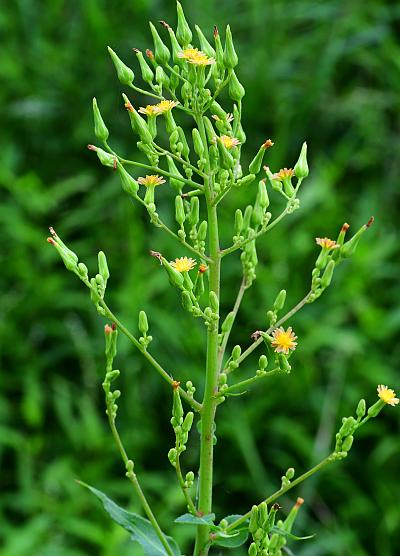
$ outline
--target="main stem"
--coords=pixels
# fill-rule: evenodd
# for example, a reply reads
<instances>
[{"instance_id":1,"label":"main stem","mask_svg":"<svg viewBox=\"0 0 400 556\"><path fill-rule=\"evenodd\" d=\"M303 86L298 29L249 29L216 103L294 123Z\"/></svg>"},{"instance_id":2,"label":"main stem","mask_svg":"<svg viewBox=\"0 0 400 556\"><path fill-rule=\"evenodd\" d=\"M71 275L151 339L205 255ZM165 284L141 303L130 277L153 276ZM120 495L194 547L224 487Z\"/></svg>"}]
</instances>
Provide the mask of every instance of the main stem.
<instances>
[{"instance_id":1,"label":"main stem","mask_svg":"<svg viewBox=\"0 0 400 556\"><path fill-rule=\"evenodd\" d=\"M212 512L213 450L214 422L217 401L216 396L218 388L218 320L214 320L208 329L207 336L206 376L204 397L202 406L199 481L199 490L198 511L207 514ZM209 290L215 292L219 300L220 294L220 261L217 210L212 201L210 187L207 187L206 195L208 215L209 243L209 253L212 260L209 265ZM197 531L194 556L207 556L209 548L209 527L205 525L199 525Z\"/></svg>"}]
</instances>

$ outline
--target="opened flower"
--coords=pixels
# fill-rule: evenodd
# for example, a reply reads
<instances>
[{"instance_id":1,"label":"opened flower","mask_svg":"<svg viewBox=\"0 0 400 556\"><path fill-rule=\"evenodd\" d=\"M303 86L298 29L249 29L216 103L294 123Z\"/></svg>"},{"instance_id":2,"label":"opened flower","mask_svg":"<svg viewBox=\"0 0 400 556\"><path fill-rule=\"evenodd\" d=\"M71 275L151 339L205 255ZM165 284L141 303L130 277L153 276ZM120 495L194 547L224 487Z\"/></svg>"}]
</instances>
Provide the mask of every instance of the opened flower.
<instances>
[{"instance_id":1,"label":"opened flower","mask_svg":"<svg viewBox=\"0 0 400 556\"><path fill-rule=\"evenodd\" d=\"M175 261L171 262L171 266L175 268L178 272L182 273L183 272L187 272L193 269L196 264L196 262L194 259L186 257L182 257L180 258L176 258Z\"/></svg>"},{"instance_id":2,"label":"opened flower","mask_svg":"<svg viewBox=\"0 0 400 556\"><path fill-rule=\"evenodd\" d=\"M139 112L148 116L156 116L164 113L171 110L173 108L178 105L178 102L169 100L165 100L153 105L148 105L145 107L140 107L138 111Z\"/></svg>"},{"instance_id":3,"label":"opened flower","mask_svg":"<svg viewBox=\"0 0 400 556\"><path fill-rule=\"evenodd\" d=\"M377 390L379 398L385 403L390 405L393 406L397 405L399 402L399 398L397 398L395 392L391 389L386 386L382 385L378 385Z\"/></svg>"},{"instance_id":4,"label":"opened flower","mask_svg":"<svg viewBox=\"0 0 400 556\"><path fill-rule=\"evenodd\" d=\"M230 149L240 144L240 142L237 138L228 136L226 135L222 135L220 138L221 141L224 146L228 149Z\"/></svg>"},{"instance_id":5,"label":"opened flower","mask_svg":"<svg viewBox=\"0 0 400 556\"><path fill-rule=\"evenodd\" d=\"M294 171L293 169L283 168L278 172L273 174L272 177L275 180L284 181L285 179L289 179L294 176Z\"/></svg>"},{"instance_id":6,"label":"opened flower","mask_svg":"<svg viewBox=\"0 0 400 556\"><path fill-rule=\"evenodd\" d=\"M292 330L292 327L290 327L285 331L283 327L279 327L272 332L273 339L270 345L275 348L275 352L280 353L288 354L290 350L295 350L297 345L296 341L297 337Z\"/></svg>"},{"instance_id":7,"label":"opened flower","mask_svg":"<svg viewBox=\"0 0 400 556\"><path fill-rule=\"evenodd\" d=\"M137 180L138 183L147 187L154 187L162 184L166 182L165 181L164 179L157 175L147 175L144 177L139 177Z\"/></svg>"},{"instance_id":8,"label":"opened flower","mask_svg":"<svg viewBox=\"0 0 400 556\"><path fill-rule=\"evenodd\" d=\"M205 53L201 51L196 48L188 48L178 53L178 57L184 59L189 63L200 66L205 66L210 65L215 63L215 60L213 58L209 58Z\"/></svg>"},{"instance_id":9,"label":"opened flower","mask_svg":"<svg viewBox=\"0 0 400 556\"><path fill-rule=\"evenodd\" d=\"M324 238L317 238L319 237L315 238L317 244L320 246L324 249L329 250L337 248L341 247L340 246L337 242L326 237Z\"/></svg>"},{"instance_id":10,"label":"opened flower","mask_svg":"<svg viewBox=\"0 0 400 556\"><path fill-rule=\"evenodd\" d=\"M218 115L214 114L213 113L212 118L216 121L221 122L225 120L228 123L230 123L233 121L234 117L232 113L227 113L225 119L224 118L220 118Z\"/></svg>"}]
</instances>

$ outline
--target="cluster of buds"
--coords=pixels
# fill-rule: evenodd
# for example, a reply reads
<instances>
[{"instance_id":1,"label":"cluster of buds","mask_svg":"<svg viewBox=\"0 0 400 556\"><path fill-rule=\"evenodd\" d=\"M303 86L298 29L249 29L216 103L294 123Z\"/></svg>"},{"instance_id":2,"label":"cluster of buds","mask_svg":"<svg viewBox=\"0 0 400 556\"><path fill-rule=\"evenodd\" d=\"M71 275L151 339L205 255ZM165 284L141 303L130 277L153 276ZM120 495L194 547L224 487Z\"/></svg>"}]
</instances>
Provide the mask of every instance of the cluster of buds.
<instances>
[{"instance_id":1,"label":"cluster of buds","mask_svg":"<svg viewBox=\"0 0 400 556\"><path fill-rule=\"evenodd\" d=\"M138 326L140 333L141 331L141 335L139 338L139 342L143 347L146 350L153 339L152 336L147 334L149 329L148 320L147 316L145 312L146 311L141 310L139 313L138 322Z\"/></svg>"},{"instance_id":2,"label":"cluster of buds","mask_svg":"<svg viewBox=\"0 0 400 556\"><path fill-rule=\"evenodd\" d=\"M106 403L106 412L110 419L115 420L118 408L116 401L119 398L121 394L120 390L116 390L112 391L111 384L114 380L118 378L120 374L120 370L113 370L113 362L117 352L117 341L118 331L114 324L110 327L107 323L104 328L105 340L106 370L106 374L102 385L105 393Z\"/></svg>"},{"instance_id":3,"label":"cluster of buds","mask_svg":"<svg viewBox=\"0 0 400 556\"><path fill-rule=\"evenodd\" d=\"M269 323L270 326L274 326L276 323L278 314L284 307L286 299L286 290L282 289L278 294L275 299L273 306L273 308L267 312L267 316Z\"/></svg>"},{"instance_id":4,"label":"cluster of buds","mask_svg":"<svg viewBox=\"0 0 400 556\"><path fill-rule=\"evenodd\" d=\"M171 424L175 434L175 447L170 449L168 453L168 458L172 466L177 466L177 460L182 452L186 450L186 446L188 438L193 422L194 415L193 412L188 412L185 416L184 414L181 400L179 390L180 383L176 381L173 384L173 402ZM186 480L193 483L194 476L190 475L189 480L186 476Z\"/></svg>"},{"instance_id":5,"label":"cluster of buds","mask_svg":"<svg viewBox=\"0 0 400 556\"><path fill-rule=\"evenodd\" d=\"M298 498L295 504L290 511L285 520L278 520L276 523L276 517L277 513L280 508L279 504L273 504L269 511L266 503L264 502L257 506L253 506L250 517L249 530L253 540L249 547L248 552L249 556L282 556L282 550L286 545L288 537L295 537L291 533L299 509L304 502L303 498Z\"/></svg>"}]
</instances>

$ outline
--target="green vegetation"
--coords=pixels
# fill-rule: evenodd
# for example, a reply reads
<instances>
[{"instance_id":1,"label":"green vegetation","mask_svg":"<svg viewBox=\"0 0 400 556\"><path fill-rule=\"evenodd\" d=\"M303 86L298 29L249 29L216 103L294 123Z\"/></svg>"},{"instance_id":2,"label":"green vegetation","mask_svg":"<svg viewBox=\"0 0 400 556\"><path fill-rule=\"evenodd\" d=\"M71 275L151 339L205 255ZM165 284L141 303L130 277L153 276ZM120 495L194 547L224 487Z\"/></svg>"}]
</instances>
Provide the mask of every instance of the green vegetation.
<instances>
[{"instance_id":1,"label":"green vegetation","mask_svg":"<svg viewBox=\"0 0 400 556\"><path fill-rule=\"evenodd\" d=\"M35 2L26 0L1 11L0 26L8 46L0 52L1 104L5 112L0 139L2 158L0 177L4 201L0 207L3 297L1 327L0 449L1 461L0 536L5 538L4 556L42 555L137 554L124 532L113 527L74 478L99 486L135 512L140 509L123 480L106 424L100 384L103 378L103 330L85 293L60 267L43 240L48 225L53 224L89 264L96 266L92 254L105 250L114 276L109 295L121 321L135 324L140 308L152 315L153 352L182 373L181 381L201 375L202 326L187 337L189 319L147 254L150 248L171 253L176 244L152 230L141 211L121 195L117 176L103 172L84 145L93 141L90 99L96 94L115 137L136 151L123 109L114 113L120 102L112 65L106 58L105 44L115 45L128 61L131 47L146 48L149 35L145 23L149 18L176 21L172 11L149 2L87 3L45 2L39 13ZM238 398L222 408L216 453L215 501L218 515L225 515L233 505L244 513L261 491L272 492L279 488L281 471L293 464L300 474L328 454L337 414L349 414L361 393L372 403L377 382L396 386L398 351L395 340L400 326L396 214L399 137L399 49L394 30L400 10L383 2L324 3L252 0L232 10L232 2L194 2L186 10L191 19L210 31L215 21L232 24L242 62L239 75L247 90L244 123L250 153L269 136L277 143L268 158L274 168L298 159L299 138L307 138L313 171L303 188L301 227L298 213L260 242L258 278L243 303L233 343L247 344L250 334L266 322L266 310L275 300L277 282L288 291L288 304L294 304L307 292L304 288L315 258L314 236L332 236L345 220L356 229L374 213L377 222L347 268L339 268L322 303L306 307L292 322L301 341L292 381L279 378L254 392L251 405ZM296 555L334 555L395 554L399 540L397 412L387 411L369 426L368 439L363 442L364 428L346 464L317 476L297 493L306 499L299 534L318 533L311 543L296 543ZM121 339L118 357L122 373L120 410L123 433L161 523L185 546L190 527L171 526L172 517L185 511L168 462L161 468L173 436L168 426L170 393L131 347ZM232 288L221 301L224 311L237 289L238 260L232 257L223 277ZM227 217L234 212L238 199L224 204ZM286 512L293 504L290 495L280 501ZM246 191L237 190L243 206L247 205Z\"/></svg>"}]
</instances>

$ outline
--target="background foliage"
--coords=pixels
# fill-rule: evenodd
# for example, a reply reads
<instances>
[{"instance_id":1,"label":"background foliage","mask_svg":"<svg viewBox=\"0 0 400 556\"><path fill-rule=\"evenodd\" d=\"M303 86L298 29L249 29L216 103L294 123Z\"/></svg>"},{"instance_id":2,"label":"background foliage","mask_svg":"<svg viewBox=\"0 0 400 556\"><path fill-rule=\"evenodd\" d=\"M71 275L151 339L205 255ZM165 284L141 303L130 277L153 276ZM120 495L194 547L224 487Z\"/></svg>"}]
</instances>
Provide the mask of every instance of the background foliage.
<instances>
[{"instance_id":1,"label":"background foliage","mask_svg":"<svg viewBox=\"0 0 400 556\"><path fill-rule=\"evenodd\" d=\"M105 420L101 387L104 366L102 325L80 283L64 270L56 254L46 245L47 225L53 225L93 270L98 249L106 251L111 271L109 305L135 331L138 311L145 308L151 319L154 352L182 381L191 377L201 391L204 328L186 315L148 251L152 247L172 258L186 254L148 225L146 216L121 193L117 177L102 167L84 145L93 141L91 99L96 94L117 150L135 157L135 145L121 101L120 88L104 46L109 44L133 64L132 47L151 47L148 19L175 22L174 3L151 0L15 1L0 11L0 30L5 46L0 51L0 105L3 110L0 143L2 289L0 405L0 534L3 556L137 555L140 549L128 543L126 534L110 524L100 508L73 479L78 478L97 486L132 509L138 509L123 475ZM302 140L308 140L311 172L301 194L302 208L260 242L258 281L246 295L232 342L248 343L251 332L266 325L266 312L280 287L288 290L288 307L305 294L316 252L314 236L334 236L345 220L355 229L374 214L376 221L353 260L338 269L333 285L317 304L307 307L291 321L300 339L293 375L268 382L245 398L232 399L220 408L216 454L215 501L218 516L247 510L250 504L277 488L282 471L293 464L300 473L327 453L340 416L351 414L360 396L374 402L378 382L399 389L398 375L400 314L397 212L400 139L399 127L400 51L395 32L400 20L400 7L387 1L241 0L193 0L185 6L190 22L196 22L211 36L212 25L231 23L241 59L238 75L246 87L245 118L249 158L267 136L276 142L267 159L274 170L295 164ZM394 554L399 544L399 413L389 408L362 431L348 459L280 501L285 512L298 493L306 498L298 534L317 532L316 539L292 547L296 556ZM170 523L185 509L165 453L173 443L169 422L170 392L133 349L121 337L118 364L122 371L120 425L127 445L164 528L176 535L185 551L191 528ZM223 269L223 307L228 311L239 282L239 262L232 254ZM223 243L227 246L235 207L254 197L251 186L223 202ZM172 195L165 187L161 193L161 214L170 210ZM195 435L185 460L188 470L197 458Z\"/></svg>"}]
</instances>

